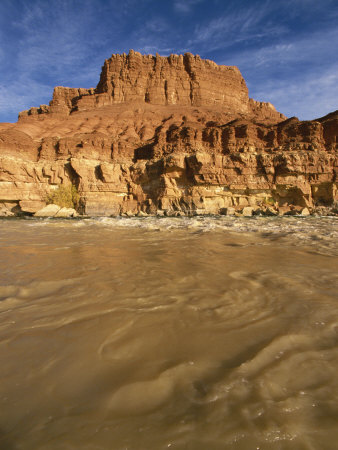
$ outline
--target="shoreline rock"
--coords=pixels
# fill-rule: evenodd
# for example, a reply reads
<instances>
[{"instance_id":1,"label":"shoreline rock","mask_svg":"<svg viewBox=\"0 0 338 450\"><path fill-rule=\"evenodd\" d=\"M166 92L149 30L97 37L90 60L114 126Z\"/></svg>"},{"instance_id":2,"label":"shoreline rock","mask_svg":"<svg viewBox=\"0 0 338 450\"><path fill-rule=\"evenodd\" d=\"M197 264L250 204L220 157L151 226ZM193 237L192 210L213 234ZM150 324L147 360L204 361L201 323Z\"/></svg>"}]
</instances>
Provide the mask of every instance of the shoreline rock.
<instances>
[{"instance_id":1,"label":"shoreline rock","mask_svg":"<svg viewBox=\"0 0 338 450\"><path fill-rule=\"evenodd\" d=\"M34 217L42 218L45 217L68 218L71 217L78 217L78 214L75 209L71 208L61 207L57 205L53 204L49 204L41 209L34 213Z\"/></svg>"},{"instance_id":2,"label":"shoreline rock","mask_svg":"<svg viewBox=\"0 0 338 450\"><path fill-rule=\"evenodd\" d=\"M261 208L247 207L236 209L231 207L222 209L217 213L211 213L207 211L201 211L191 210L183 212L179 211L174 211L158 210L154 213L147 213L140 211L134 214L123 213L118 215L96 215L92 216L84 214L79 214L74 208L61 208L59 205L49 204L38 211L34 214L22 214L9 213L3 214L0 209L0 217L21 217L50 218L75 218L80 219L101 217L104 218L114 217L137 218L152 218L156 217L160 218L171 217L199 217L212 216L217 217L221 216L249 218L260 216L263 217L269 217L274 216L279 218L292 216L300 218L314 216L331 217L338 216L338 207L300 208L293 205L272 210L269 208L263 209Z\"/></svg>"}]
</instances>

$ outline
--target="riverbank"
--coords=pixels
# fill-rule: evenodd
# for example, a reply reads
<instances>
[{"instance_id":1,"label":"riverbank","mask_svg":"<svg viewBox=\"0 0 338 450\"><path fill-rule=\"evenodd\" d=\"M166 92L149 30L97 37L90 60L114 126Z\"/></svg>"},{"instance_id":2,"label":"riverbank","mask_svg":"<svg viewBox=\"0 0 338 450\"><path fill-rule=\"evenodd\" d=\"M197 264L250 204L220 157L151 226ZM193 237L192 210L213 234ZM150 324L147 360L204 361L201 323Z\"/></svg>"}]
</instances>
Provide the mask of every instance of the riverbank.
<instances>
[{"instance_id":1,"label":"riverbank","mask_svg":"<svg viewBox=\"0 0 338 450\"><path fill-rule=\"evenodd\" d=\"M284 205L279 207L278 205L263 205L265 206L253 207L249 206L243 207L232 207L222 208L219 215L241 217L264 216L300 216L304 217L312 215L317 216L338 216L338 205L313 207L313 208L291 205ZM83 215L73 208L63 207L53 204L46 205L34 213L29 213L13 209L11 204L7 205L4 202L0 211L0 217L51 217L68 218L72 217L87 218L91 215ZM135 213L129 212L121 213L120 215L106 216L107 217L184 217L207 216L216 216L207 210L197 209L193 210L157 210L151 214L141 210Z\"/></svg>"}]
</instances>

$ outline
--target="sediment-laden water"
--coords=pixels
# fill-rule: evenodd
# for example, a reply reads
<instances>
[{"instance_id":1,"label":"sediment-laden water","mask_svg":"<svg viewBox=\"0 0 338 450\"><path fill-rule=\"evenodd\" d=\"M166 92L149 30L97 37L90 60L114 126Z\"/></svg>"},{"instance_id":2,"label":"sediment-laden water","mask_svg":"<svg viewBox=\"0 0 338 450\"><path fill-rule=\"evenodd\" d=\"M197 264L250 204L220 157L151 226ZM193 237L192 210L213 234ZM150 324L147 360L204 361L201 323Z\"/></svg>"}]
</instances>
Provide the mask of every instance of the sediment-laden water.
<instances>
[{"instance_id":1,"label":"sediment-laden water","mask_svg":"<svg viewBox=\"0 0 338 450\"><path fill-rule=\"evenodd\" d=\"M1 220L0 228L0 449L63 449L99 450L146 449L336 449L338 440L338 305L337 290L338 272L337 219L333 218L165 218L59 220Z\"/></svg>"}]
</instances>

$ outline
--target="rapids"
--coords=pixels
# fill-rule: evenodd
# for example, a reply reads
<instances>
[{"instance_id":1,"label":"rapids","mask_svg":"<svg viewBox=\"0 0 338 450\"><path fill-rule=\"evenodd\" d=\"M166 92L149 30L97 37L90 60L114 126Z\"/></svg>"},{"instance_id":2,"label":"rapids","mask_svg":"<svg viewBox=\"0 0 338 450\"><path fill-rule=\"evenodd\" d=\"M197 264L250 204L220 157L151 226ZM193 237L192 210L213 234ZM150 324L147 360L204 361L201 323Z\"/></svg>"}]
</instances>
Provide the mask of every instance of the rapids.
<instances>
[{"instance_id":1,"label":"rapids","mask_svg":"<svg viewBox=\"0 0 338 450\"><path fill-rule=\"evenodd\" d=\"M336 449L338 438L338 307L337 288L338 274L337 217L238 218L220 217L191 218L113 218L68 220L0 219L0 449L59 450L235 449Z\"/></svg>"}]
</instances>

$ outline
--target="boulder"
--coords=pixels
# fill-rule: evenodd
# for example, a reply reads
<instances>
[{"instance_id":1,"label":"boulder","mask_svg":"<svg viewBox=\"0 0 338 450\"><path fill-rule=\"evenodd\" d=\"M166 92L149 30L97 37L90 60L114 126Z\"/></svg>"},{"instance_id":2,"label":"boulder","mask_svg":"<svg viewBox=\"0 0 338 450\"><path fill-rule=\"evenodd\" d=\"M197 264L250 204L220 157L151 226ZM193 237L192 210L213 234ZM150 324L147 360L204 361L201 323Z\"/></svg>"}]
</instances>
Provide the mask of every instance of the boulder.
<instances>
[{"instance_id":1,"label":"boulder","mask_svg":"<svg viewBox=\"0 0 338 450\"><path fill-rule=\"evenodd\" d=\"M78 215L78 214L75 209L71 208L68 208L64 207L60 209L58 209L60 210L56 213L54 217L64 218L73 217L77 217Z\"/></svg>"},{"instance_id":2,"label":"boulder","mask_svg":"<svg viewBox=\"0 0 338 450\"><path fill-rule=\"evenodd\" d=\"M300 214L302 216L309 216L310 214L310 213L309 209L305 207L306 208L303 208Z\"/></svg>"},{"instance_id":3,"label":"boulder","mask_svg":"<svg viewBox=\"0 0 338 450\"><path fill-rule=\"evenodd\" d=\"M13 204L4 203L0 203L0 217L6 217L15 216L15 212L13 210Z\"/></svg>"},{"instance_id":4,"label":"boulder","mask_svg":"<svg viewBox=\"0 0 338 450\"><path fill-rule=\"evenodd\" d=\"M249 207L244 207L242 211L242 215L246 217L248 217L252 216L254 212L254 209L255 208L247 206Z\"/></svg>"},{"instance_id":5,"label":"boulder","mask_svg":"<svg viewBox=\"0 0 338 450\"><path fill-rule=\"evenodd\" d=\"M54 217L60 210L61 209L60 206L53 204L49 204L36 212L34 215L36 217Z\"/></svg>"},{"instance_id":6,"label":"boulder","mask_svg":"<svg viewBox=\"0 0 338 450\"><path fill-rule=\"evenodd\" d=\"M22 212L27 213L36 213L36 212L41 210L46 206L46 202L38 200L23 200L19 202L19 206L20 206Z\"/></svg>"},{"instance_id":7,"label":"boulder","mask_svg":"<svg viewBox=\"0 0 338 450\"><path fill-rule=\"evenodd\" d=\"M235 215L236 211L234 207L226 207L228 208L223 208L221 211L221 213L222 215L233 216Z\"/></svg>"},{"instance_id":8,"label":"boulder","mask_svg":"<svg viewBox=\"0 0 338 450\"><path fill-rule=\"evenodd\" d=\"M138 218L139 217L147 217L148 215L148 214L142 211L140 211L136 214Z\"/></svg>"}]
</instances>

